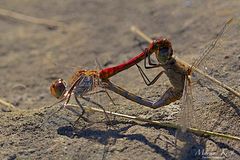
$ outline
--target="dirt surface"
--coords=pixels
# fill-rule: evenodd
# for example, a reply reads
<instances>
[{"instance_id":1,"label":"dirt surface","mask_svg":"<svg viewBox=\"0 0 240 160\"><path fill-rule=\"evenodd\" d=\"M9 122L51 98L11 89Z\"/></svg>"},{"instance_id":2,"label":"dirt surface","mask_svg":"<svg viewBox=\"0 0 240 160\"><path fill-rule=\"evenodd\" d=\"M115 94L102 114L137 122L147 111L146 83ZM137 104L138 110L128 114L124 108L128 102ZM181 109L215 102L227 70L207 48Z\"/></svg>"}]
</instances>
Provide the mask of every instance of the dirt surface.
<instances>
[{"instance_id":1,"label":"dirt surface","mask_svg":"<svg viewBox=\"0 0 240 160\"><path fill-rule=\"evenodd\" d=\"M49 0L45 2L38 0L33 1L27 0L0 0L0 7L28 15L62 22L66 26L55 29L50 29L44 26L17 20L0 15L0 97L17 106L17 110L10 110L1 104L0 118L0 159L120 159L205 159L209 158L230 159L240 159L240 142L216 137L205 138L189 135L190 139L185 146L184 153L175 158L175 130L142 124L137 124L125 119L110 117L112 126L107 127L103 115L95 113L90 115L90 119L100 122L84 127L81 121L76 130L71 125L77 117L73 114L65 110L60 111L39 127L58 106L46 108L57 100L49 95L49 86L52 81L60 77L66 79L73 73L73 68L96 69L94 59L98 58L103 67L109 67L120 63L140 53L139 41L146 47L145 41L131 32L130 27L135 25L152 37L164 36L172 41L175 55L190 63L199 56L199 51L204 48L216 35L226 20L233 16L234 21L204 65L208 66L208 70L211 75L239 91L240 77L240 31L239 12L240 4L239 0L223 1L194 1L188 0L170 1L164 0L160 1L154 0L147 1L139 0L126 1L98 0L83 1L73 0ZM204 79L200 84L193 85L195 127L199 128L239 136L240 121L239 98L232 96L228 92ZM177 121L180 109L178 101L168 106L152 110L129 101L115 94L110 92L116 104L114 106L105 95L93 96L108 110L134 115L149 117L156 120L164 120ZM170 85L165 74L154 86L146 87L135 66L115 76L111 80L120 86L140 96L154 100L157 100ZM145 71L152 78L158 73L159 69ZM178 146L183 147L179 141Z\"/></svg>"}]
</instances>

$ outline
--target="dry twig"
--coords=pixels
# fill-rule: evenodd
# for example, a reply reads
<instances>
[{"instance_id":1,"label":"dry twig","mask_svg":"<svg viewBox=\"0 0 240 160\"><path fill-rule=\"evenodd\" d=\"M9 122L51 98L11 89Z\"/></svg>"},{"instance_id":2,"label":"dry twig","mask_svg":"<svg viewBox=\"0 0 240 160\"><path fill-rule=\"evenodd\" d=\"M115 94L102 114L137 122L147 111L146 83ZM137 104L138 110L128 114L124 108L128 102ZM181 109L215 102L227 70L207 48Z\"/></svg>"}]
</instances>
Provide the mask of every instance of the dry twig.
<instances>
[{"instance_id":1,"label":"dry twig","mask_svg":"<svg viewBox=\"0 0 240 160\"><path fill-rule=\"evenodd\" d=\"M103 110L92 107L83 106L86 112L97 112L106 114L114 116L121 117L128 119L130 119L136 121L149 123L155 125L162 127L165 127L173 129L182 129L180 125L174 124L175 123L165 122L155 121L143 118L140 117L123 114L109 111L103 111ZM192 133L198 136L205 136L203 137L211 136L220 137L222 138L235 140L240 141L240 137L235 136L227 134L220 133L211 131L203 130L195 128L187 128L186 132ZM71 108L72 109L68 109L76 114L78 111L79 109L75 110L80 106L77 105L69 104L68 103L67 108Z\"/></svg>"},{"instance_id":2,"label":"dry twig","mask_svg":"<svg viewBox=\"0 0 240 160\"><path fill-rule=\"evenodd\" d=\"M0 104L1 104L7 107L11 110L17 108L15 106L10 103L5 101L2 99L0 99Z\"/></svg>"},{"instance_id":3,"label":"dry twig","mask_svg":"<svg viewBox=\"0 0 240 160\"><path fill-rule=\"evenodd\" d=\"M25 21L30 23L42 25L46 26L50 29L55 29L55 28L64 26L64 24L60 22L50 20L42 18L38 18L22 14L12 11L0 8L0 16L3 16L12 18L18 20Z\"/></svg>"}]
</instances>

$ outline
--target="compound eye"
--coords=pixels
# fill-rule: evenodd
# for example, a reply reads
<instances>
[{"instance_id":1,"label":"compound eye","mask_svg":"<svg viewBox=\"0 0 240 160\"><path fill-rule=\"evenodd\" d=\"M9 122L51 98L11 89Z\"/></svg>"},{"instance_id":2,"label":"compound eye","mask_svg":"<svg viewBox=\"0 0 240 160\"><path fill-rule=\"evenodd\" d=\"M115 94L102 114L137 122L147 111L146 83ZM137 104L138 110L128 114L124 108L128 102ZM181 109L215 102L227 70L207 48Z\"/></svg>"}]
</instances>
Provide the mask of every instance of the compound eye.
<instances>
[{"instance_id":1,"label":"compound eye","mask_svg":"<svg viewBox=\"0 0 240 160\"><path fill-rule=\"evenodd\" d=\"M51 84L50 89L51 95L59 99L60 98L63 96L66 91L66 83L63 79L59 79L55 81Z\"/></svg>"},{"instance_id":2,"label":"compound eye","mask_svg":"<svg viewBox=\"0 0 240 160\"><path fill-rule=\"evenodd\" d=\"M169 56L171 54L169 48L167 47L162 47L159 49L159 53L162 55L160 56Z\"/></svg>"}]
</instances>

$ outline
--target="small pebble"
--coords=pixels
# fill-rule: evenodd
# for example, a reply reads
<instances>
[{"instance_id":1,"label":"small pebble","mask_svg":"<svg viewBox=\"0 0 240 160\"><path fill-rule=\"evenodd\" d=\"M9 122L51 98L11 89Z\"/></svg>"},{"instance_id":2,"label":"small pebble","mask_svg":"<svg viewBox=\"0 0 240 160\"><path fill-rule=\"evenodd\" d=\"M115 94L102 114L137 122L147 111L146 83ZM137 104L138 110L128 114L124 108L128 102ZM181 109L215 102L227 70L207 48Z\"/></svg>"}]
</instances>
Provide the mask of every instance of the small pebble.
<instances>
[{"instance_id":1,"label":"small pebble","mask_svg":"<svg viewBox=\"0 0 240 160\"><path fill-rule=\"evenodd\" d=\"M1 111L4 112L11 112L11 109L7 108L1 108Z\"/></svg>"},{"instance_id":2,"label":"small pebble","mask_svg":"<svg viewBox=\"0 0 240 160\"><path fill-rule=\"evenodd\" d=\"M7 159L8 160L15 160L17 158L16 154L12 154L14 155L10 155Z\"/></svg>"},{"instance_id":3,"label":"small pebble","mask_svg":"<svg viewBox=\"0 0 240 160\"><path fill-rule=\"evenodd\" d=\"M228 59L229 57L227 54L224 58L224 59Z\"/></svg>"},{"instance_id":4,"label":"small pebble","mask_svg":"<svg viewBox=\"0 0 240 160\"><path fill-rule=\"evenodd\" d=\"M26 85L22 84L15 84L12 88L12 89L22 91L26 89L27 88Z\"/></svg>"}]
</instances>

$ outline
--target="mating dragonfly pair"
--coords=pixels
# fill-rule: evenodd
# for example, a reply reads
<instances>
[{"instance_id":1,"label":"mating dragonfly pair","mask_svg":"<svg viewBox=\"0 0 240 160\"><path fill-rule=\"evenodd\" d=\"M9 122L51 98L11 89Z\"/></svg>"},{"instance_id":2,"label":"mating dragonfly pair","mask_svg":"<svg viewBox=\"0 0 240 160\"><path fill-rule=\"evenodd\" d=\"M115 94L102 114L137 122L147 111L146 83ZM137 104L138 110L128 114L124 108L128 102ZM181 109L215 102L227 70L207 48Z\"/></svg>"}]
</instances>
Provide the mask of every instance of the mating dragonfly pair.
<instances>
[{"instance_id":1,"label":"mating dragonfly pair","mask_svg":"<svg viewBox=\"0 0 240 160\"><path fill-rule=\"evenodd\" d=\"M105 93L111 98L108 93L106 89L110 90L132 101L145 106L155 109L160 107L165 106L182 98L182 106L183 110L192 110L191 85L190 87L191 80L191 76L193 69L199 65L203 60L211 51L215 46L221 36L222 36L228 25L232 20L227 21L223 27L220 31L217 37L211 44L193 64L192 66L189 66L176 59L173 55L173 51L171 42L168 39L162 38L152 41L148 48L147 48L141 53L135 57L126 62L116 66L103 69L99 71L95 70L80 70L76 71L68 84L62 79L55 80L50 87L51 94L60 100L56 103L64 102L61 108L65 107L65 108L69 109L68 104L73 95L76 101L76 102L82 110L82 112L76 122L81 118L85 119L83 116L85 112L81 102L80 103L79 98L86 100L88 100L87 96L94 88L99 87L103 88ZM135 65L138 67L141 76L144 80L145 84L149 86L154 84L161 76L164 72L167 76L172 86L163 94L159 100L155 101L148 100L140 97L125 90L115 84L111 82L109 78L113 76L122 71L126 70ZM151 82L138 64L138 63L144 59L144 65L145 69L149 69L159 67L161 67L165 70L161 71ZM158 63L152 62L151 56L154 52ZM185 122L191 122L188 118ZM186 128L190 124L185 124L184 124Z\"/></svg>"}]
</instances>

